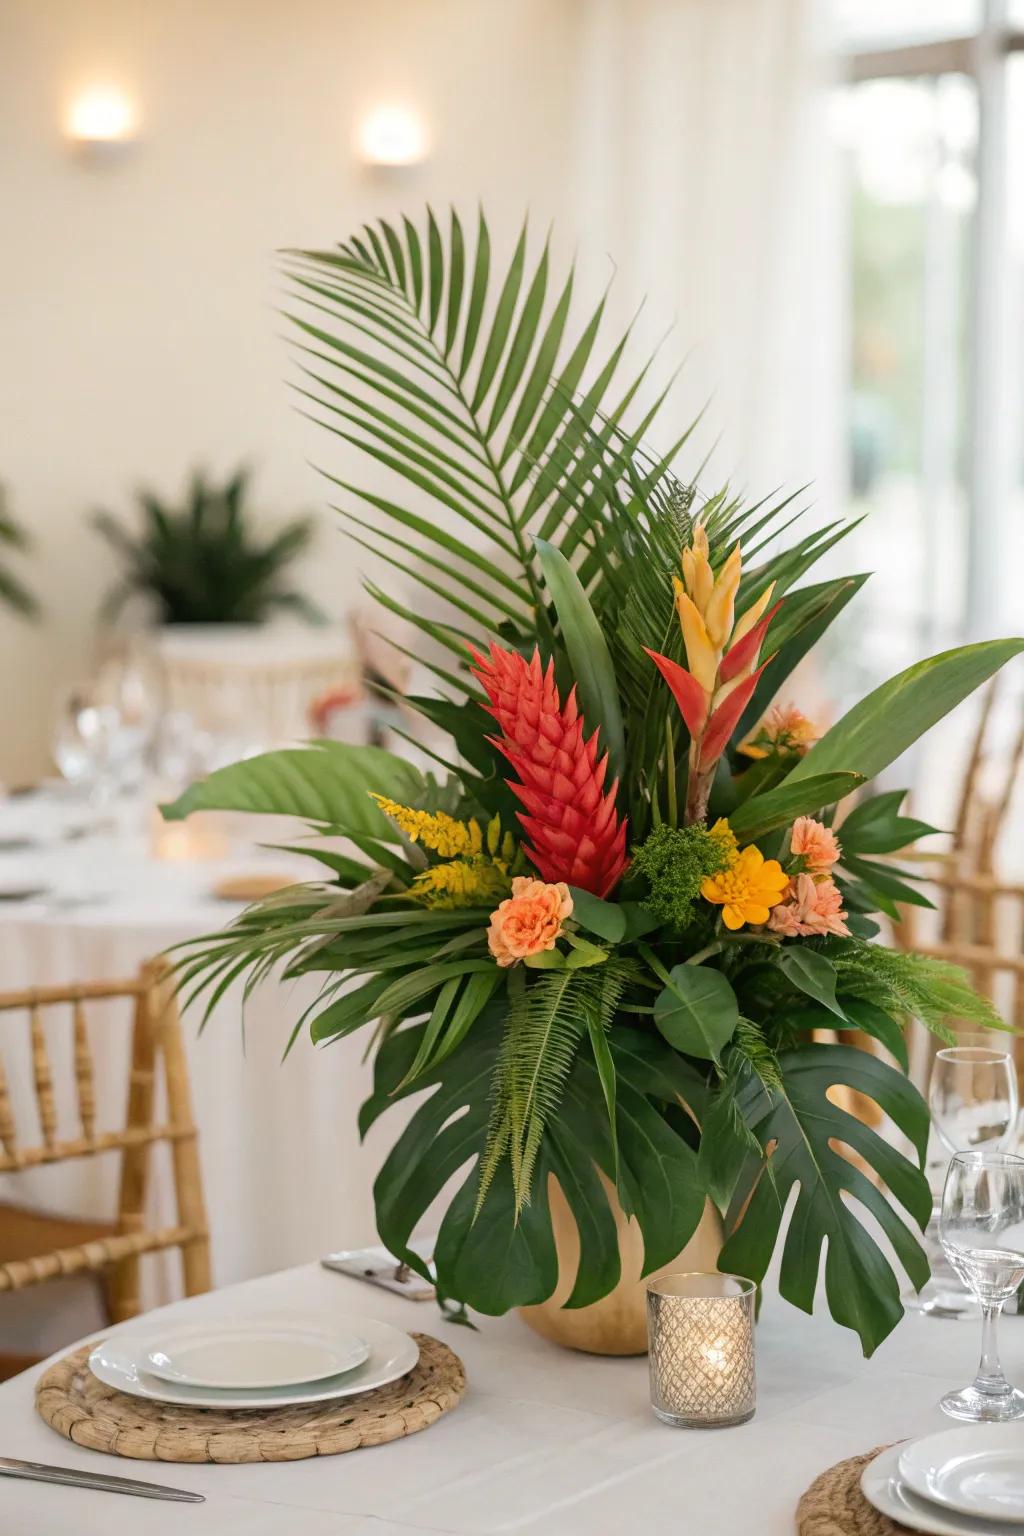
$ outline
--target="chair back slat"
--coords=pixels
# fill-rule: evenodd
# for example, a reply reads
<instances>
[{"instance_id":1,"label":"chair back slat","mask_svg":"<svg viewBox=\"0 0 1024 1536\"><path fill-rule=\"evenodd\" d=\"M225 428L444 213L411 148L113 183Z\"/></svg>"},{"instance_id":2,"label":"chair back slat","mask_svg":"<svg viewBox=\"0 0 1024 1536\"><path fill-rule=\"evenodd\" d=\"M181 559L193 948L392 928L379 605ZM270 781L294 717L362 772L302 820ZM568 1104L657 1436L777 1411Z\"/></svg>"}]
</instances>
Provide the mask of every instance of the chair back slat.
<instances>
[{"instance_id":1,"label":"chair back slat","mask_svg":"<svg viewBox=\"0 0 1024 1536\"><path fill-rule=\"evenodd\" d=\"M79 1117L83 1135L86 1140L91 1140L95 1134L96 1112L94 1070L82 998L75 998L73 1002L74 1069Z\"/></svg>"},{"instance_id":2,"label":"chair back slat","mask_svg":"<svg viewBox=\"0 0 1024 1536\"><path fill-rule=\"evenodd\" d=\"M16 1127L6 1074L2 1059L0 1057L0 1143L9 1156L16 1155L17 1139Z\"/></svg>"},{"instance_id":3,"label":"chair back slat","mask_svg":"<svg viewBox=\"0 0 1024 1536\"><path fill-rule=\"evenodd\" d=\"M49 1147L56 1141L57 1121L52 1072L40 1007L36 1005L29 1010L33 1076L40 1124L44 1142Z\"/></svg>"},{"instance_id":4,"label":"chair back slat","mask_svg":"<svg viewBox=\"0 0 1024 1536\"><path fill-rule=\"evenodd\" d=\"M144 966L138 977L122 981L97 981L0 994L0 1026L8 1013L28 1013L32 1076L41 1136L36 1144L18 1140L6 1077L0 1063L0 1173L16 1174L41 1165L117 1152L122 1156L118 1211L106 1237L59 1245L26 1261L23 1254L2 1252L2 1204L0 1208L0 1292L82 1271L103 1272L110 1319L116 1323L140 1312L139 1256L172 1247L181 1250L186 1295L210 1288L209 1238L187 1079L187 1063L173 987L166 966L160 961ZM104 1059L93 1055L85 1004L109 1000L131 1003L131 1057L123 1124L114 1129L99 1129L96 1078ZM71 1053L80 1134L59 1137L54 1077L44 1024L44 1011L71 1008ZM156 1227L147 1219L151 1146L160 1141L169 1145L177 1213L176 1224ZM158 1069L163 1065L168 1113L163 1124L155 1120Z\"/></svg>"}]
</instances>

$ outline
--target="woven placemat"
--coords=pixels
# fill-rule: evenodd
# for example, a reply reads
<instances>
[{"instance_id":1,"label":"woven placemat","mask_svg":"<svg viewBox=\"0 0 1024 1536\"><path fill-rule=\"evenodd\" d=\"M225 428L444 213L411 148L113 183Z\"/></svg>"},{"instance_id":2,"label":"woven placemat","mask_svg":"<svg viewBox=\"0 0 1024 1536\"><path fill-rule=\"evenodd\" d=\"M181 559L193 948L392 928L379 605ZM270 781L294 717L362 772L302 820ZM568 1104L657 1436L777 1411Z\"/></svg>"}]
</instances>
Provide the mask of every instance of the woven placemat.
<instances>
[{"instance_id":1,"label":"woven placemat","mask_svg":"<svg viewBox=\"0 0 1024 1536\"><path fill-rule=\"evenodd\" d=\"M36 1387L35 1408L48 1425L78 1445L128 1458L174 1462L250 1463L294 1460L335 1454L386 1443L425 1429L458 1404L466 1387L462 1360L446 1345L432 1336L414 1333L421 1354L415 1367L402 1378L367 1393L328 1402L263 1410L194 1409L132 1397L100 1382L87 1367L91 1345L78 1348L55 1363L40 1378Z\"/></svg>"},{"instance_id":2,"label":"woven placemat","mask_svg":"<svg viewBox=\"0 0 1024 1536\"><path fill-rule=\"evenodd\" d=\"M835 1464L820 1475L798 1502L796 1523L798 1536L910 1536L909 1528L880 1513L869 1503L860 1490L860 1479L865 1466L888 1447L880 1446L866 1453Z\"/></svg>"}]
</instances>

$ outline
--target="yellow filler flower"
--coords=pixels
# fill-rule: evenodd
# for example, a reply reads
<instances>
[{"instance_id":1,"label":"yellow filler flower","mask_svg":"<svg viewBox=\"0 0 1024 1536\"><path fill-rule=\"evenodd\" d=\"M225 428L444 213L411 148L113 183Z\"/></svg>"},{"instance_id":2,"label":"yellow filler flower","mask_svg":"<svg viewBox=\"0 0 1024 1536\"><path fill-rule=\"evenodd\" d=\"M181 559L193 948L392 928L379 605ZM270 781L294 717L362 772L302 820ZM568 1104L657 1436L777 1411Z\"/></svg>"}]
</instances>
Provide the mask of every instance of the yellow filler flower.
<instances>
[{"instance_id":1,"label":"yellow filler flower","mask_svg":"<svg viewBox=\"0 0 1024 1536\"><path fill-rule=\"evenodd\" d=\"M723 920L727 929L736 930L746 923L762 924L768 921L771 908L781 903L790 879L777 860L765 860L757 846L749 845L742 850L729 868L703 880L700 894L709 902L723 906Z\"/></svg>"}]
</instances>

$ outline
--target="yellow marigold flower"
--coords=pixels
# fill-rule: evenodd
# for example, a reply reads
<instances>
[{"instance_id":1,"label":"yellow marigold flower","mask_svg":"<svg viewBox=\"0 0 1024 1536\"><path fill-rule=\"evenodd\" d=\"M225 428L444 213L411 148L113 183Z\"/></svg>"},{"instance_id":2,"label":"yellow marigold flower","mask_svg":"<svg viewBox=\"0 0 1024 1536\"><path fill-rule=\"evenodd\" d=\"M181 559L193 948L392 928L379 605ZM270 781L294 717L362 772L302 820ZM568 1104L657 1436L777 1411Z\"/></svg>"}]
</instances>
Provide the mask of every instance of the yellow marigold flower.
<instances>
[{"instance_id":1,"label":"yellow marigold flower","mask_svg":"<svg viewBox=\"0 0 1024 1536\"><path fill-rule=\"evenodd\" d=\"M740 929L745 923L762 924L768 921L771 909L782 901L789 882L787 875L777 860L765 860L757 846L749 845L742 850L728 869L703 881L700 894L709 902L723 906L724 925L731 930Z\"/></svg>"},{"instance_id":2,"label":"yellow marigold flower","mask_svg":"<svg viewBox=\"0 0 1024 1536\"><path fill-rule=\"evenodd\" d=\"M428 907L445 909L488 905L497 899L506 896L510 888L510 879L496 864L484 859L454 860L419 872L410 889L410 897Z\"/></svg>"},{"instance_id":3,"label":"yellow marigold flower","mask_svg":"<svg viewBox=\"0 0 1024 1536\"><path fill-rule=\"evenodd\" d=\"M709 830L709 835L717 840L728 853L731 861L735 861L739 852L738 841L726 818L719 817Z\"/></svg>"},{"instance_id":4,"label":"yellow marigold flower","mask_svg":"<svg viewBox=\"0 0 1024 1536\"><path fill-rule=\"evenodd\" d=\"M390 817L409 838L443 858L451 858L480 855L483 847L483 836L479 823L475 820L461 822L443 812L427 812L406 807L382 795L370 794L383 812Z\"/></svg>"}]
</instances>

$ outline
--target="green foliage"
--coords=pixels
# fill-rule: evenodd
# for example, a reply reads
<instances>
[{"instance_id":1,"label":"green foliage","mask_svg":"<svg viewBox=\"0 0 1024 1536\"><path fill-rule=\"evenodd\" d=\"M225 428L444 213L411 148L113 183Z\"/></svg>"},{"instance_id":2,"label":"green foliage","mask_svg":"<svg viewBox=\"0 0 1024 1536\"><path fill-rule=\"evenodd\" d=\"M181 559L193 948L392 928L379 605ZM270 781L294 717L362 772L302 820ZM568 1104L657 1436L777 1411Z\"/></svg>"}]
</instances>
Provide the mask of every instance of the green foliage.
<instances>
[{"instance_id":1,"label":"green foliage","mask_svg":"<svg viewBox=\"0 0 1024 1536\"><path fill-rule=\"evenodd\" d=\"M368 837L383 843L397 843L400 833L371 797L371 791L406 804L418 802L427 792L426 780L411 763L379 748L323 742L303 748L285 749L257 756L218 770L194 784L175 801L161 808L165 820L180 820L199 810L229 810L295 816L338 834Z\"/></svg>"},{"instance_id":2,"label":"green foliage","mask_svg":"<svg viewBox=\"0 0 1024 1536\"><path fill-rule=\"evenodd\" d=\"M380 1172L374 1188L379 1234L390 1251L424 1274L423 1263L409 1246L411 1235L448 1182L468 1165L466 1177L443 1215L434 1257L445 1291L487 1315L547 1299L558 1277L547 1194L548 1176L555 1175L569 1201L580 1235L580 1264L568 1306L583 1306L608 1293L620 1276L616 1225L597 1171L614 1178L614 1157L600 1081L593 1065L579 1054L569 1076L556 1118L549 1122L538 1149L532 1198L517 1214L509 1159L500 1161L485 1203L477 1210L478 1178L474 1170L486 1140L489 1117L488 1090L505 1034L501 1008L489 1009L447 1064L402 1087L425 1026L411 1024L387 1038L375 1056L373 1093L359 1115L363 1136L382 1113L409 1093L433 1089L411 1117ZM659 1100L700 1084L663 1042L630 1030L614 1030L608 1039L618 1082L617 1117L621 1200L634 1213L644 1238L644 1274L669 1262L687 1242L700 1220L704 1197L694 1152L664 1118Z\"/></svg>"},{"instance_id":3,"label":"green foliage","mask_svg":"<svg viewBox=\"0 0 1024 1536\"><path fill-rule=\"evenodd\" d=\"M491 1090L491 1113L486 1147L481 1163L476 1212L481 1211L498 1168L507 1155L510 1162L516 1213L529 1202L537 1155L546 1124L558 1111L564 1086L584 1036L593 1028L602 1035L611 1024L636 967L629 961L614 960L593 969L563 969L542 975L528 985L520 975L510 993L505 1032Z\"/></svg>"},{"instance_id":4,"label":"green foliage","mask_svg":"<svg viewBox=\"0 0 1024 1536\"><path fill-rule=\"evenodd\" d=\"M632 851L631 874L648 882L649 891L643 902L662 922L683 930L693 919L702 881L726 868L730 857L728 847L722 839L712 835L703 824L675 828L662 823L643 843Z\"/></svg>"},{"instance_id":5,"label":"green foliage","mask_svg":"<svg viewBox=\"0 0 1024 1536\"><path fill-rule=\"evenodd\" d=\"M730 983L721 972L704 965L686 963L675 966L664 978L666 985L654 1003L654 1021L662 1036L680 1052L698 1059L717 1062L724 1047L733 1036L739 1021L738 1003Z\"/></svg>"},{"instance_id":6,"label":"green foliage","mask_svg":"<svg viewBox=\"0 0 1024 1536\"><path fill-rule=\"evenodd\" d=\"M908 1019L917 1019L947 1043L955 1043L952 1023L971 1024L978 1028L1002 1030L1007 1027L990 1001L975 991L964 969L942 959L847 940L830 955L840 990L873 1004L884 1012Z\"/></svg>"},{"instance_id":7,"label":"green foliage","mask_svg":"<svg viewBox=\"0 0 1024 1536\"><path fill-rule=\"evenodd\" d=\"M916 663L857 703L808 753L788 776L787 784L832 771L854 772L873 779L938 721L1024 648L1024 639L1007 639L982 642L951 650Z\"/></svg>"},{"instance_id":8,"label":"green foliage","mask_svg":"<svg viewBox=\"0 0 1024 1536\"><path fill-rule=\"evenodd\" d=\"M569 659L588 733L600 728L599 750L608 753L611 777L620 779L624 764L624 736L616 680L605 638L578 577L560 551L538 536L534 541L546 585L554 603Z\"/></svg>"},{"instance_id":9,"label":"green foliage","mask_svg":"<svg viewBox=\"0 0 1024 1536\"><path fill-rule=\"evenodd\" d=\"M37 617L40 610L37 599L7 562L7 554L22 554L30 548L30 540L26 531L7 509L5 491L0 485L0 547L4 552L5 559L0 565L0 603L4 603L16 613L24 617Z\"/></svg>"},{"instance_id":10,"label":"green foliage","mask_svg":"<svg viewBox=\"0 0 1024 1536\"><path fill-rule=\"evenodd\" d=\"M908 792L902 789L866 797L844 819L839 830L844 855L883 855L902 851L920 838L936 834L938 830L929 824L914 818L900 815L899 810Z\"/></svg>"},{"instance_id":11,"label":"green foliage","mask_svg":"<svg viewBox=\"0 0 1024 1536\"><path fill-rule=\"evenodd\" d=\"M167 624L252 623L263 621L273 610L288 609L316 623L324 617L303 595L282 585L284 569L311 544L313 519L297 518L265 542L254 534L244 503L250 476L241 468L221 487L196 472L182 507L167 506L151 492L143 491L137 496L143 524L140 533L130 531L107 511L95 512L92 523L126 566L122 578L104 602L104 615L114 619L132 593L146 593L157 601L160 619Z\"/></svg>"},{"instance_id":12,"label":"green foliage","mask_svg":"<svg viewBox=\"0 0 1024 1536\"><path fill-rule=\"evenodd\" d=\"M760 1143L761 1155L748 1157L734 1190L726 1220L727 1240L719 1259L720 1267L762 1281L772 1257L791 1190L797 1185L796 1205L785 1236L779 1290L794 1305L811 1312L824 1245L826 1293L833 1318L858 1332L865 1355L870 1355L901 1318L900 1285L887 1256L857 1215L863 1207L878 1224L915 1287L928 1278L925 1252L882 1192L844 1153L849 1147L876 1171L881 1183L923 1229L931 1212L931 1191L922 1172L866 1124L828 1099L828 1090L838 1084L864 1094L878 1104L913 1145L923 1166L929 1126L928 1108L904 1075L867 1053L846 1046L809 1044L779 1056L782 1089L768 1089L750 1072L738 1095L742 1116Z\"/></svg>"},{"instance_id":13,"label":"green foliage","mask_svg":"<svg viewBox=\"0 0 1024 1536\"><path fill-rule=\"evenodd\" d=\"M862 776L854 773L832 772L809 778L798 783L784 783L753 795L729 815L730 825L736 836L744 841L756 839L781 826L789 825L799 816L819 812L855 789L863 782Z\"/></svg>"}]
</instances>

